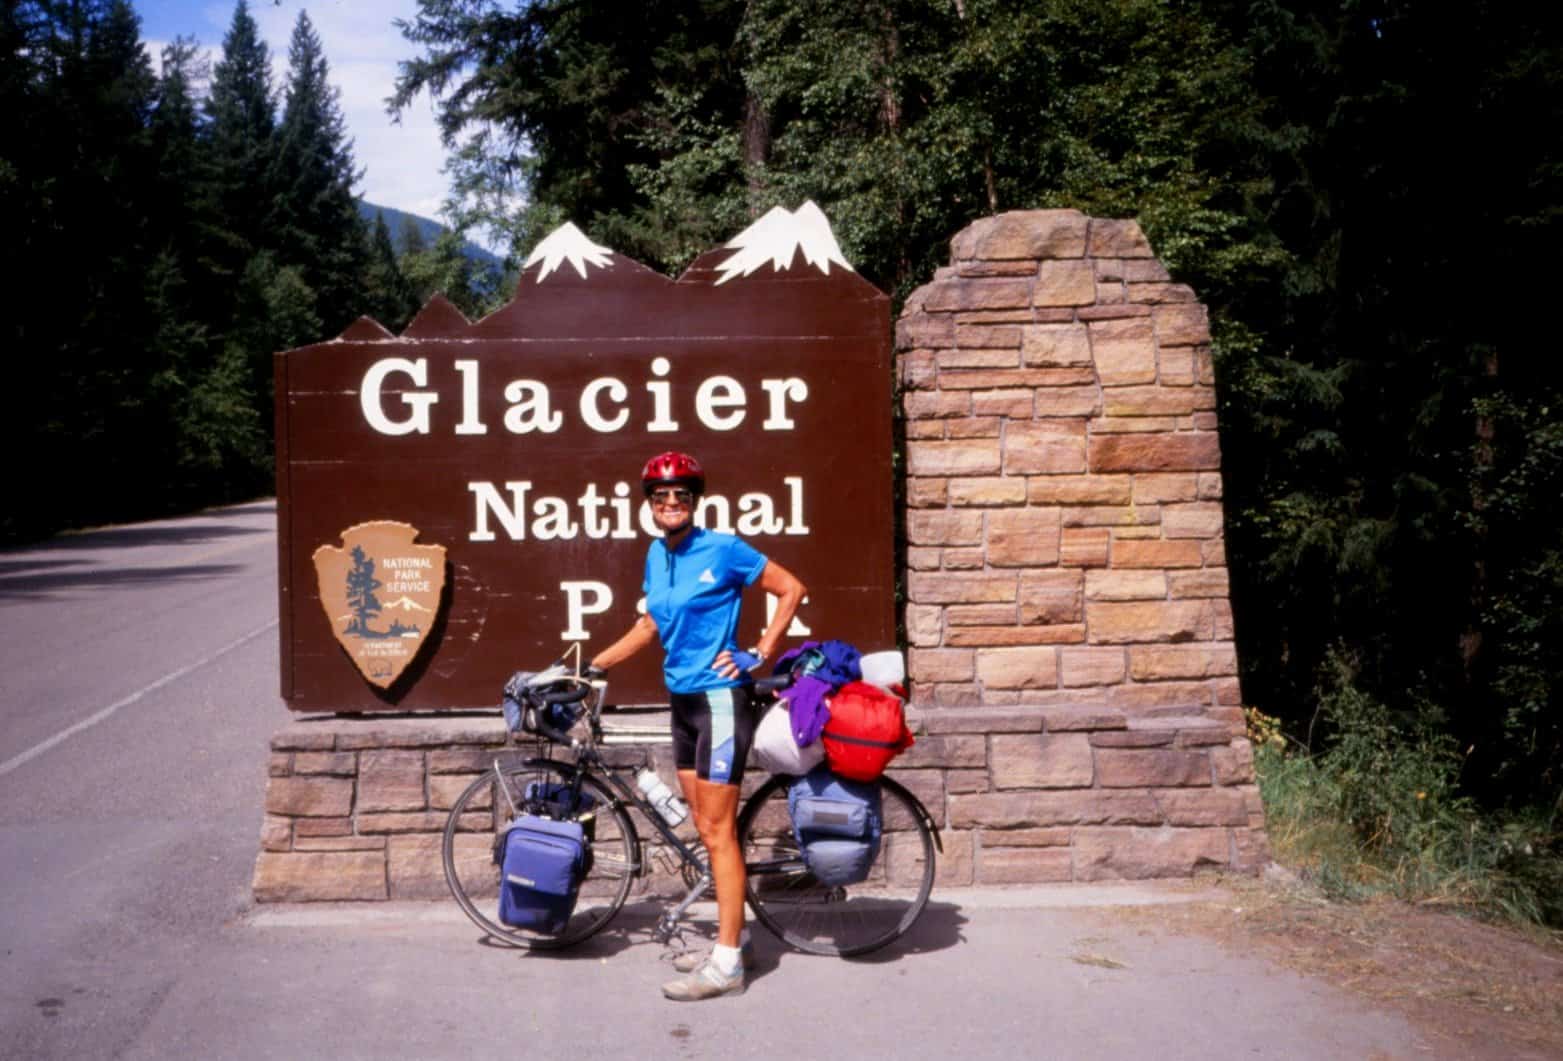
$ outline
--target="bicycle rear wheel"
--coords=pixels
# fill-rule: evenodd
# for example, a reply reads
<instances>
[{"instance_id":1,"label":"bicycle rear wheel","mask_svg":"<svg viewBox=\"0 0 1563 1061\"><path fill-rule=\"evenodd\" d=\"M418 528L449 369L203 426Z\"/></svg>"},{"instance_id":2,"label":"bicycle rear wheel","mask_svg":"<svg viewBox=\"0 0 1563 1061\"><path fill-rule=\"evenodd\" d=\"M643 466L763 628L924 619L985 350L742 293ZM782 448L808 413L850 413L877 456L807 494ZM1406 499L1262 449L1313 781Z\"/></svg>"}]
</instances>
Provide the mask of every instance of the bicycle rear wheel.
<instances>
[{"instance_id":1,"label":"bicycle rear wheel","mask_svg":"<svg viewBox=\"0 0 1563 1061\"><path fill-rule=\"evenodd\" d=\"M883 835L881 849L865 882L838 887L822 884L808 871L793 833L787 797L792 778L777 775L766 781L745 804L739 822L739 834L746 864L748 901L761 923L790 946L810 953L844 956L864 954L888 945L906 932L922 913L931 892L935 869L935 841L924 811L908 791L889 777L881 778Z\"/></svg>"},{"instance_id":2,"label":"bicycle rear wheel","mask_svg":"<svg viewBox=\"0 0 1563 1061\"><path fill-rule=\"evenodd\" d=\"M624 905L638 868L639 836L624 806L600 779L576 766L547 759L535 759L502 768L498 776L493 768L473 781L454 802L443 836L442 857L446 878L453 897L467 916L492 939L502 944L535 949L558 949L580 942L603 928ZM550 935L508 925L498 920L500 873L495 854L514 812L530 810L581 821L591 839L591 863L569 922L561 933ZM528 808L527 787L536 783L570 785L578 780L581 792L591 796L596 805L589 810L561 816L557 807L545 808L535 800Z\"/></svg>"}]
</instances>

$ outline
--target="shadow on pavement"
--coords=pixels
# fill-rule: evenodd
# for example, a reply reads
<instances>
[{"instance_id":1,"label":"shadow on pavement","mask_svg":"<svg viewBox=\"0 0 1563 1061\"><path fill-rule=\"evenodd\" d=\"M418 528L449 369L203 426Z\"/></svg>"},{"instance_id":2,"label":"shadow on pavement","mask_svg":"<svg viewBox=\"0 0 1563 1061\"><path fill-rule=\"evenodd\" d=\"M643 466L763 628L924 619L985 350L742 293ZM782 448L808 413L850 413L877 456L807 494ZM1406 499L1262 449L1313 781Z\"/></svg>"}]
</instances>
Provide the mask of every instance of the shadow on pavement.
<instances>
[{"instance_id":1,"label":"shadow on pavement","mask_svg":"<svg viewBox=\"0 0 1563 1061\"><path fill-rule=\"evenodd\" d=\"M202 564L181 566L75 571L57 571L27 575L8 575L0 570L0 599L11 597L41 597L55 591L76 588L108 589L150 584L221 578L241 570L241 565L227 564Z\"/></svg>"}]
</instances>

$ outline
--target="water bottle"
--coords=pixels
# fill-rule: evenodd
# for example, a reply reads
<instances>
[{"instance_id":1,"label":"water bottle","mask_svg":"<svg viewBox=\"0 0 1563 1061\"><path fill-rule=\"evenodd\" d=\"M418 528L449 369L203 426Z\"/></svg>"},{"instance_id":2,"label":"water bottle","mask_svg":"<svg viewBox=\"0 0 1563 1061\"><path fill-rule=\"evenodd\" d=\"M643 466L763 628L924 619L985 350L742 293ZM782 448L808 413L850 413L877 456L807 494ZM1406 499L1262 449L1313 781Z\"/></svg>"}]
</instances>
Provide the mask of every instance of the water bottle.
<instances>
[{"instance_id":1,"label":"water bottle","mask_svg":"<svg viewBox=\"0 0 1563 1061\"><path fill-rule=\"evenodd\" d=\"M649 768L644 768L636 774L637 785L662 818L671 826L677 826L688 817L688 808L663 781L657 773Z\"/></svg>"}]
</instances>

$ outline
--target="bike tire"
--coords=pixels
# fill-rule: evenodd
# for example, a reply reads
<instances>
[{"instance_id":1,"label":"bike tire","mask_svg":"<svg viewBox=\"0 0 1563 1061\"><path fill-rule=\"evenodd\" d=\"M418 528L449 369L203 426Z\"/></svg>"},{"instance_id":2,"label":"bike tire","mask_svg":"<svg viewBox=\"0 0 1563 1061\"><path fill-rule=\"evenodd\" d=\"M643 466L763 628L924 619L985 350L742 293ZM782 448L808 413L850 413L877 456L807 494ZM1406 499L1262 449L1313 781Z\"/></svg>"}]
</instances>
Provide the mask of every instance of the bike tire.
<instances>
[{"instance_id":1,"label":"bike tire","mask_svg":"<svg viewBox=\"0 0 1563 1061\"><path fill-rule=\"evenodd\" d=\"M500 874L494 859L495 846L510 819L510 804L499 792L493 767L472 782L454 801L443 835L442 860L448 886L460 909L491 939L504 945L543 950L561 949L580 942L604 928L624 905L639 868L640 843L636 829L622 802L600 778L578 766L549 759L532 759L501 768L500 775L516 807L523 806L525 789L530 782L572 783L578 775L582 790L595 797L591 865L570 920L562 932L552 935L507 925L497 920Z\"/></svg>"},{"instance_id":2,"label":"bike tire","mask_svg":"<svg viewBox=\"0 0 1563 1061\"><path fill-rule=\"evenodd\" d=\"M844 886L824 886L808 872L793 831L786 797L793 778L780 775L768 779L745 803L739 821L739 836L746 863L746 898L761 923L791 947L809 953L838 956L862 955L891 944L912 927L927 905L935 874L935 840L925 809L902 785L887 777L881 779L883 835L880 851L864 883Z\"/></svg>"}]
</instances>

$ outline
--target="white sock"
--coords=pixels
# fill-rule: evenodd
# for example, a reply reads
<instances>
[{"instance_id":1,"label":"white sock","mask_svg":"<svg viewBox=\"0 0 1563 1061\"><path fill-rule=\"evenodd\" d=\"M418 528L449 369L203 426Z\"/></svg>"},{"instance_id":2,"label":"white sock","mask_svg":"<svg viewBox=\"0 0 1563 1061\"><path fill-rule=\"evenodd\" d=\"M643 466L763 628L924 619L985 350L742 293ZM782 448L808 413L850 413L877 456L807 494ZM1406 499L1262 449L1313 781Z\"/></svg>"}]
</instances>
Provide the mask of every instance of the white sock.
<instances>
[{"instance_id":1,"label":"white sock","mask_svg":"<svg viewBox=\"0 0 1563 1061\"><path fill-rule=\"evenodd\" d=\"M711 960L718 970L725 976L733 976L740 970L741 954L740 948L716 944L712 951Z\"/></svg>"}]
</instances>

